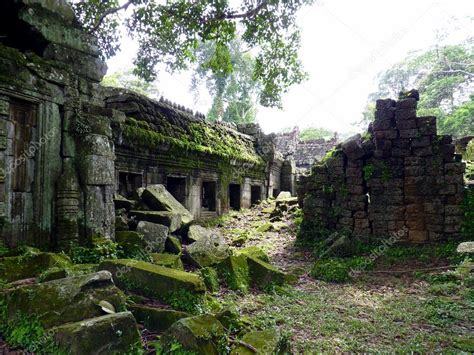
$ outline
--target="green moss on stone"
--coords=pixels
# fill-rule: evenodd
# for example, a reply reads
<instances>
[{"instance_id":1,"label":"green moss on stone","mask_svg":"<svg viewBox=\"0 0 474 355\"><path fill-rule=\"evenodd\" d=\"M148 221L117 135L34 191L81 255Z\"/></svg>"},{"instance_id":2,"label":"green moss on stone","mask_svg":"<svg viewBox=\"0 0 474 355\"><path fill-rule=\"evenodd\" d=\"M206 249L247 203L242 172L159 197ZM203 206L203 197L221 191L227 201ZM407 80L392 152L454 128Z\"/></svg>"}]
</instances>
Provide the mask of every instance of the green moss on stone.
<instances>
[{"instance_id":1,"label":"green moss on stone","mask_svg":"<svg viewBox=\"0 0 474 355\"><path fill-rule=\"evenodd\" d=\"M170 327L177 321L183 318L191 317L191 314L184 312L177 311L168 309L163 309L141 305L130 305L129 308L133 315L134 315L138 322L143 323L147 329L156 332L161 332L165 331Z\"/></svg>"},{"instance_id":2,"label":"green moss on stone","mask_svg":"<svg viewBox=\"0 0 474 355\"><path fill-rule=\"evenodd\" d=\"M235 290L239 290L243 292L247 292L249 287L249 270L247 262L247 256L243 255L236 255L238 256L231 255L225 260L218 264L217 268L220 279L222 279L229 288Z\"/></svg>"},{"instance_id":3,"label":"green moss on stone","mask_svg":"<svg viewBox=\"0 0 474 355\"><path fill-rule=\"evenodd\" d=\"M150 253L151 261L152 263L158 265L166 267L173 269L185 271L184 270L183 264L179 255L170 254L162 253L152 253L151 255Z\"/></svg>"},{"instance_id":4,"label":"green moss on stone","mask_svg":"<svg viewBox=\"0 0 474 355\"><path fill-rule=\"evenodd\" d=\"M206 286L209 291L213 293L218 292L220 287L219 286L219 281L217 271L215 268L211 267L204 267L206 268L201 268L199 271Z\"/></svg>"}]
</instances>

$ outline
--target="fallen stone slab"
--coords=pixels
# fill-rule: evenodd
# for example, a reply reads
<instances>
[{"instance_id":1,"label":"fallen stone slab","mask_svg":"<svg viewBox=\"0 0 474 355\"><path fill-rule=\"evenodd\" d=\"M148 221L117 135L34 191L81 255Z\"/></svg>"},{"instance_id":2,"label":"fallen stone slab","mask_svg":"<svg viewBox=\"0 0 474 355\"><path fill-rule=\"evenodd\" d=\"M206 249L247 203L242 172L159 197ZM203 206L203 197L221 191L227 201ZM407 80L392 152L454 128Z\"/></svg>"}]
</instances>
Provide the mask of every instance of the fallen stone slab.
<instances>
[{"instance_id":1,"label":"fallen stone slab","mask_svg":"<svg viewBox=\"0 0 474 355\"><path fill-rule=\"evenodd\" d=\"M289 349L288 345L281 337L279 332L274 329L269 330L257 331L250 332L244 335L242 339L242 342L251 346L257 351L257 354L285 354L289 353ZM247 347L241 344L237 344L232 350L230 354L233 355L251 355L255 354L255 351L251 350Z\"/></svg>"},{"instance_id":2,"label":"fallen stone slab","mask_svg":"<svg viewBox=\"0 0 474 355\"><path fill-rule=\"evenodd\" d=\"M474 254L474 242L462 242L464 243L460 243L457 248L457 252L460 253Z\"/></svg>"},{"instance_id":3,"label":"fallen stone slab","mask_svg":"<svg viewBox=\"0 0 474 355\"><path fill-rule=\"evenodd\" d=\"M143 236L139 233L135 231L120 231L115 233L115 238L116 242L125 253L127 255L135 255L143 251L148 246Z\"/></svg>"},{"instance_id":4,"label":"fallen stone slab","mask_svg":"<svg viewBox=\"0 0 474 355\"><path fill-rule=\"evenodd\" d=\"M155 332L164 332L169 328L177 321L181 319L191 317L192 315L188 313L174 310L151 307L143 305L132 305L128 307L135 317L138 322L143 324L149 330Z\"/></svg>"},{"instance_id":5,"label":"fallen stone slab","mask_svg":"<svg viewBox=\"0 0 474 355\"><path fill-rule=\"evenodd\" d=\"M53 333L53 338L59 350L74 355L91 354L134 353L142 349L141 342L135 319L131 312L119 312L121 313L110 314L73 323L66 324L50 329L49 333Z\"/></svg>"},{"instance_id":6,"label":"fallen stone slab","mask_svg":"<svg viewBox=\"0 0 474 355\"><path fill-rule=\"evenodd\" d=\"M211 234L211 230L208 229L199 225L191 225L188 230L187 235L187 239L191 242L195 242Z\"/></svg>"},{"instance_id":7,"label":"fallen stone slab","mask_svg":"<svg viewBox=\"0 0 474 355\"><path fill-rule=\"evenodd\" d=\"M283 285L285 282L285 274L270 264L252 256L247 256L247 263L248 265L251 284L253 286L260 289L265 289L272 286L277 285Z\"/></svg>"},{"instance_id":8,"label":"fallen stone slab","mask_svg":"<svg viewBox=\"0 0 474 355\"><path fill-rule=\"evenodd\" d=\"M159 253L163 252L165 248L165 244L169 234L169 229L167 226L146 221L140 221L137 226L136 231L143 236L146 243L151 252Z\"/></svg>"},{"instance_id":9,"label":"fallen stone slab","mask_svg":"<svg viewBox=\"0 0 474 355\"><path fill-rule=\"evenodd\" d=\"M61 279L18 288L6 293L5 297L7 306L6 314L9 323L13 323L18 319L32 317L38 320L45 329L62 324L100 316L104 313L98 305L100 301L106 301L113 305L116 310L125 310L125 295L113 284L111 272L101 271L96 273Z\"/></svg>"},{"instance_id":10,"label":"fallen stone slab","mask_svg":"<svg viewBox=\"0 0 474 355\"><path fill-rule=\"evenodd\" d=\"M53 267L64 267L72 264L70 259L66 256L62 254L48 253L39 252L38 254L7 257L0 258L0 278L8 282L39 276L41 273Z\"/></svg>"},{"instance_id":11,"label":"fallen stone slab","mask_svg":"<svg viewBox=\"0 0 474 355\"><path fill-rule=\"evenodd\" d=\"M151 211L131 210L130 215L134 217L139 221L145 221L163 225L169 228L169 232L172 233L180 229L183 224L183 220L181 215L172 212L162 211Z\"/></svg>"},{"instance_id":12,"label":"fallen stone slab","mask_svg":"<svg viewBox=\"0 0 474 355\"><path fill-rule=\"evenodd\" d=\"M179 310L189 311L193 312L203 303L204 295L206 288L201 278L195 274L172 269L146 262L132 259L119 259L117 260L106 260L99 265L99 270L106 270L111 272L115 282L119 288L136 293L140 295L156 299L174 307Z\"/></svg>"},{"instance_id":13,"label":"fallen stone slab","mask_svg":"<svg viewBox=\"0 0 474 355\"><path fill-rule=\"evenodd\" d=\"M205 267L215 265L227 258L230 254L229 247L222 235L212 231L209 235L204 236L200 239L184 248L184 256L190 263L197 267Z\"/></svg>"},{"instance_id":14,"label":"fallen stone slab","mask_svg":"<svg viewBox=\"0 0 474 355\"><path fill-rule=\"evenodd\" d=\"M164 185L159 184L155 185L150 185L146 187L142 194L141 198L151 209L159 211L166 211L181 215L182 217L183 224L187 225L191 223L194 219L191 213L179 202L167 191Z\"/></svg>"},{"instance_id":15,"label":"fallen stone slab","mask_svg":"<svg viewBox=\"0 0 474 355\"><path fill-rule=\"evenodd\" d=\"M291 192L287 191L281 191L278 195L276 199L277 200L279 200L288 199L292 197Z\"/></svg>"},{"instance_id":16,"label":"fallen stone slab","mask_svg":"<svg viewBox=\"0 0 474 355\"><path fill-rule=\"evenodd\" d=\"M249 246L238 251L238 254L242 254L246 256L251 256L261 260L265 262L269 263L269 258L267 254L260 248L256 246Z\"/></svg>"},{"instance_id":17,"label":"fallen stone slab","mask_svg":"<svg viewBox=\"0 0 474 355\"><path fill-rule=\"evenodd\" d=\"M247 292L249 287L250 280L249 275L249 270L247 260L247 256L243 254L236 256L232 255L217 265L217 270L220 281L221 280L225 283L227 287L233 290L239 290L243 292Z\"/></svg>"},{"instance_id":18,"label":"fallen stone slab","mask_svg":"<svg viewBox=\"0 0 474 355\"><path fill-rule=\"evenodd\" d=\"M225 349L227 345L227 338L224 327L216 318L208 314L182 319L174 323L161 337L161 341L165 352L170 350L171 346L178 344L181 346L179 350L205 355L216 355L226 353Z\"/></svg>"},{"instance_id":19,"label":"fallen stone slab","mask_svg":"<svg viewBox=\"0 0 474 355\"><path fill-rule=\"evenodd\" d=\"M158 265L173 269L180 270L184 271L184 268L183 264L179 255L162 253L151 253L150 256L152 260L152 263Z\"/></svg>"},{"instance_id":20,"label":"fallen stone slab","mask_svg":"<svg viewBox=\"0 0 474 355\"><path fill-rule=\"evenodd\" d=\"M76 276L88 274L97 272L98 264L76 264L71 266L63 267L54 267L47 270L40 274L38 278L38 282L45 282L59 279L63 278Z\"/></svg>"}]
</instances>

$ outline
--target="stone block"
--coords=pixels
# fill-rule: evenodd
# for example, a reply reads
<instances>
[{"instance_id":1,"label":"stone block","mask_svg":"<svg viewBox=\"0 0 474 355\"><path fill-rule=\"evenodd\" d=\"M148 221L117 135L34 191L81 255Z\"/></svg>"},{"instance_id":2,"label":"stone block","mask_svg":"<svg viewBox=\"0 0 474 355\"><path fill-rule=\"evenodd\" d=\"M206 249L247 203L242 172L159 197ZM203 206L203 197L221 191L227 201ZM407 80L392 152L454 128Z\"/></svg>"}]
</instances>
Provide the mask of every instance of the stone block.
<instances>
[{"instance_id":1,"label":"stone block","mask_svg":"<svg viewBox=\"0 0 474 355\"><path fill-rule=\"evenodd\" d=\"M98 349L106 349L111 353L118 353L134 348L141 348L141 344L140 337L135 319L130 312L121 312L83 320L79 322L65 324L51 329L48 333L52 333L54 341L59 350L69 354L91 354L96 353Z\"/></svg>"},{"instance_id":2,"label":"stone block","mask_svg":"<svg viewBox=\"0 0 474 355\"><path fill-rule=\"evenodd\" d=\"M427 241L428 241L429 237L428 231L424 230L410 230L408 233L408 240L409 238L410 242L417 243L423 243Z\"/></svg>"},{"instance_id":3,"label":"stone block","mask_svg":"<svg viewBox=\"0 0 474 355\"><path fill-rule=\"evenodd\" d=\"M414 108L397 108L394 116L396 121L405 120L416 118L416 109Z\"/></svg>"},{"instance_id":4,"label":"stone block","mask_svg":"<svg viewBox=\"0 0 474 355\"><path fill-rule=\"evenodd\" d=\"M399 132L400 138L417 138L420 134L418 129L400 129Z\"/></svg>"},{"instance_id":5,"label":"stone block","mask_svg":"<svg viewBox=\"0 0 474 355\"><path fill-rule=\"evenodd\" d=\"M414 98L413 98L409 97L411 98L406 98L398 100L396 103L396 108L397 110L402 109L412 109L417 107L417 100Z\"/></svg>"},{"instance_id":6,"label":"stone block","mask_svg":"<svg viewBox=\"0 0 474 355\"><path fill-rule=\"evenodd\" d=\"M438 192L441 195L452 195L456 194L457 190L456 189L456 185L450 184L451 185L446 185L439 188Z\"/></svg>"},{"instance_id":7,"label":"stone block","mask_svg":"<svg viewBox=\"0 0 474 355\"><path fill-rule=\"evenodd\" d=\"M86 184L89 185L101 186L102 185L115 185L115 169L114 160L109 157L105 156L92 155L88 155L83 158L82 165L84 169L82 176L84 179Z\"/></svg>"},{"instance_id":8,"label":"stone block","mask_svg":"<svg viewBox=\"0 0 474 355\"><path fill-rule=\"evenodd\" d=\"M7 118L10 114L10 108L9 99L3 96L1 97L0 98L0 116L7 116Z\"/></svg>"},{"instance_id":9,"label":"stone block","mask_svg":"<svg viewBox=\"0 0 474 355\"><path fill-rule=\"evenodd\" d=\"M7 314L10 321L14 321L18 317L35 317L45 329L63 324L101 316L103 312L97 303L104 300L113 305L115 309L125 309L125 296L115 286L110 273L106 271L100 271L96 273L65 278L27 286L15 289L6 295L7 305Z\"/></svg>"},{"instance_id":10,"label":"stone block","mask_svg":"<svg viewBox=\"0 0 474 355\"><path fill-rule=\"evenodd\" d=\"M99 265L99 270L106 270L112 273L114 281L120 288L136 293L143 296L157 299L179 310L188 311L192 311L201 306L206 288L202 280L198 275L145 262L132 259L119 259L115 260L106 260Z\"/></svg>"},{"instance_id":11,"label":"stone block","mask_svg":"<svg viewBox=\"0 0 474 355\"><path fill-rule=\"evenodd\" d=\"M397 128L401 130L416 129L417 127L416 119L415 118L407 119L398 118L397 120L396 118L396 124Z\"/></svg>"},{"instance_id":12,"label":"stone block","mask_svg":"<svg viewBox=\"0 0 474 355\"><path fill-rule=\"evenodd\" d=\"M393 113L389 112L384 112L376 111L376 118L373 123L373 127L374 131L379 130L387 130L391 128L392 126L392 121L390 116L394 117L393 116Z\"/></svg>"},{"instance_id":13,"label":"stone block","mask_svg":"<svg viewBox=\"0 0 474 355\"><path fill-rule=\"evenodd\" d=\"M162 336L160 340L165 354L174 352L174 348L178 343L180 351L185 354L196 354L217 355L222 353L226 343L227 339L224 327L216 318L208 314L181 319L174 323Z\"/></svg>"},{"instance_id":14,"label":"stone block","mask_svg":"<svg viewBox=\"0 0 474 355\"><path fill-rule=\"evenodd\" d=\"M430 146L431 142L430 137L428 136L421 136L423 137L415 138L411 141L411 146L414 148L421 148Z\"/></svg>"},{"instance_id":15,"label":"stone block","mask_svg":"<svg viewBox=\"0 0 474 355\"><path fill-rule=\"evenodd\" d=\"M393 148L391 152L392 156L398 158L398 157L402 158L407 157L411 155L411 150L408 148Z\"/></svg>"},{"instance_id":16,"label":"stone block","mask_svg":"<svg viewBox=\"0 0 474 355\"><path fill-rule=\"evenodd\" d=\"M422 157L429 156L433 155L432 147L430 146L425 146L427 147L419 148L413 148L413 151L414 155Z\"/></svg>"},{"instance_id":17,"label":"stone block","mask_svg":"<svg viewBox=\"0 0 474 355\"><path fill-rule=\"evenodd\" d=\"M167 309L146 306L142 305L135 304L128 306L128 307L138 322L144 324L147 329L156 332L163 332L170 328L175 322L179 320L184 318L191 317L191 314L183 312Z\"/></svg>"}]
</instances>

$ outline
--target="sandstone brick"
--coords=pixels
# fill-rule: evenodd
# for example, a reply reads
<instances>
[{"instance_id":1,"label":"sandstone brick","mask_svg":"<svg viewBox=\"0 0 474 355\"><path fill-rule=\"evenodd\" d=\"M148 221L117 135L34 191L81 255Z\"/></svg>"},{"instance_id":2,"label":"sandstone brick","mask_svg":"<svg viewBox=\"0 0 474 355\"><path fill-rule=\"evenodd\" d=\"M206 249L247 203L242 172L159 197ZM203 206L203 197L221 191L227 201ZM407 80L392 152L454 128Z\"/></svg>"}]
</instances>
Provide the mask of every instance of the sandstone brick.
<instances>
[{"instance_id":1,"label":"sandstone brick","mask_svg":"<svg viewBox=\"0 0 474 355\"><path fill-rule=\"evenodd\" d=\"M419 148L413 148L413 151L414 155L423 157L425 156L429 156L433 154L432 147L430 146L425 146L427 147Z\"/></svg>"},{"instance_id":2,"label":"sandstone brick","mask_svg":"<svg viewBox=\"0 0 474 355\"><path fill-rule=\"evenodd\" d=\"M399 100L396 103L396 110L398 111L401 109L416 109L417 105L417 100L414 98L407 98Z\"/></svg>"},{"instance_id":3,"label":"sandstone brick","mask_svg":"<svg viewBox=\"0 0 474 355\"><path fill-rule=\"evenodd\" d=\"M408 234L408 238L411 242L418 243L422 243L427 241L428 239L428 231L424 230L410 230Z\"/></svg>"},{"instance_id":4,"label":"sandstone brick","mask_svg":"<svg viewBox=\"0 0 474 355\"><path fill-rule=\"evenodd\" d=\"M354 218L358 219L367 218L367 212L363 211L358 211L354 213Z\"/></svg>"},{"instance_id":5,"label":"sandstone brick","mask_svg":"<svg viewBox=\"0 0 474 355\"><path fill-rule=\"evenodd\" d=\"M416 109L414 108L405 108L403 109L397 109L395 112L395 119L398 123L399 120L404 120L411 119L416 117Z\"/></svg>"},{"instance_id":6,"label":"sandstone brick","mask_svg":"<svg viewBox=\"0 0 474 355\"><path fill-rule=\"evenodd\" d=\"M431 142L430 137L428 136L421 136L423 137L415 138L411 141L411 146L415 148L423 147L427 147L430 146Z\"/></svg>"},{"instance_id":7,"label":"sandstone brick","mask_svg":"<svg viewBox=\"0 0 474 355\"><path fill-rule=\"evenodd\" d=\"M395 157L407 157L411 155L411 150L408 148L393 148L391 152L392 156Z\"/></svg>"},{"instance_id":8,"label":"sandstone brick","mask_svg":"<svg viewBox=\"0 0 474 355\"><path fill-rule=\"evenodd\" d=\"M400 138L415 138L419 136L420 134L418 129L404 129L399 131Z\"/></svg>"},{"instance_id":9,"label":"sandstone brick","mask_svg":"<svg viewBox=\"0 0 474 355\"><path fill-rule=\"evenodd\" d=\"M398 118L396 121L396 125L398 129L403 130L411 129L415 129L417 128L417 124L415 119L414 118L410 119L402 119Z\"/></svg>"}]
</instances>

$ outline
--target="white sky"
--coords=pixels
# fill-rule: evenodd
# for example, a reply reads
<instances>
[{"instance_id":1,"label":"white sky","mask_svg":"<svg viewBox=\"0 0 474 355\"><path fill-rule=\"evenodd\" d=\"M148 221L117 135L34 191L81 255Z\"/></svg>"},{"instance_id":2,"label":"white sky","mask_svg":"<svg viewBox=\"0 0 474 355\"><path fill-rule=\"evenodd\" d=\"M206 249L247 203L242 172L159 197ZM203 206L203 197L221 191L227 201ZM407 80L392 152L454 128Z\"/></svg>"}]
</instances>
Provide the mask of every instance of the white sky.
<instances>
[{"instance_id":1,"label":"white sky","mask_svg":"<svg viewBox=\"0 0 474 355\"><path fill-rule=\"evenodd\" d=\"M300 57L306 70L309 74L309 79L301 85L293 86L283 99L284 110L259 107L257 120L266 133L276 132L286 127L298 126L302 128L310 126L322 127L341 132L353 132L358 130L354 123L360 120L361 113L367 101L367 96L376 89L375 77L381 71L401 60L411 51L427 48L435 43L437 36L445 36L450 33L443 43L457 43L467 36L474 34L473 21L468 19L474 17L474 0L320 0L314 5L301 10L298 22L302 30L302 45ZM195 110L206 113L211 105L211 100L204 90L196 103L190 90L190 73L169 74L162 71L158 80L158 88L166 98ZM109 73L130 67L136 50L136 45L129 39L124 39L121 53L108 61Z\"/></svg>"}]
</instances>

